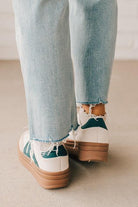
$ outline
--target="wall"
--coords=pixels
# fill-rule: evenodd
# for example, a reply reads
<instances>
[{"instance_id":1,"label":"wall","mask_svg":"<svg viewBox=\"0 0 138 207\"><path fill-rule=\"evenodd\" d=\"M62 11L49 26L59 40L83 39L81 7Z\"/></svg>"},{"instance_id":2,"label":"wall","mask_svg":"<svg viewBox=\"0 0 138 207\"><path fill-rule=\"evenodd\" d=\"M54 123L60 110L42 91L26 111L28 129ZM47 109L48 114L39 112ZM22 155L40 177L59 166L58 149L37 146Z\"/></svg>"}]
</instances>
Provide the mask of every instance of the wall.
<instances>
[{"instance_id":1,"label":"wall","mask_svg":"<svg viewBox=\"0 0 138 207\"><path fill-rule=\"evenodd\" d=\"M138 59L138 0L118 0L118 32L116 50L116 58L119 59Z\"/></svg>"},{"instance_id":2,"label":"wall","mask_svg":"<svg viewBox=\"0 0 138 207\"><path fill-rule=\"evenodd\" d=\"M118 0L119 15L118 28L118 32L116 50L116 59L138 59L138 0ZM17 59L18 57L16 47L14 32L14 16L12 10L11 0L0 0L0 59Z\"/></svg>"}]
</instances>

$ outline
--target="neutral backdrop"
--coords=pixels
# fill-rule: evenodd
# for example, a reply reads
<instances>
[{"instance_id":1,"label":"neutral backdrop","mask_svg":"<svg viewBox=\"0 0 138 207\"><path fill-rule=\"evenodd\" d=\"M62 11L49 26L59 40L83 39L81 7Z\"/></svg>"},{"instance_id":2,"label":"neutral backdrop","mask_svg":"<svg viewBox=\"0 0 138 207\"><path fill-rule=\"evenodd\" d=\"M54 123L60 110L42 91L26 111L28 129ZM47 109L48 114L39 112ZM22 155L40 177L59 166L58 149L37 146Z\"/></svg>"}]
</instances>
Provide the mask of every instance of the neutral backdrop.
<instances>
[{"instance_id":1,"label":"neutral backdrop","mask_svg":"<svg viewBox=\"0 0 138 207\"><path fill-rule=\"evenodd\" d=\"M118 9L119 13L118 24L118 33L116 49L116 59L138 59L138 0L118 0ZM0 59L17 59L18 57L17 53L15 40L14 25L14 16L12 10L12 0L0 0Z\"/></svg>"}]
</instances>

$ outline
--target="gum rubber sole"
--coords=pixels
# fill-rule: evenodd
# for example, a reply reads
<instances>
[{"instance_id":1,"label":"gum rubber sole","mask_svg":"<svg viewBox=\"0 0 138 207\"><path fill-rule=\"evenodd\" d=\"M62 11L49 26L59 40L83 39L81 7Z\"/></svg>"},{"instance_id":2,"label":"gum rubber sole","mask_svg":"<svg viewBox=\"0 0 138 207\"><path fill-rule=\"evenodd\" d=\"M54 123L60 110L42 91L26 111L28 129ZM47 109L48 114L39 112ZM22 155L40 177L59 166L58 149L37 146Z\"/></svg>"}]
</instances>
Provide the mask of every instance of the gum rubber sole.
<instances>
[{"instance_id":1,"label":"gum rubber sole","mask_svg":"<svg viewBox=\"0 0 138 207\"><path fill-rule=\"evenodd\" d=\"M74 149L74 141L68 140L67 140L65 144L66 147L70 155L74 155L78 160L82 161L86 161L103 162L107 162L108 158L108 152L109 144L103 143L99 143L83 142L76 142L76 145Z\"/></svg>"},{"instance_id":2,"label":"gum rubber sole","mask_svg":"<svg viewBox=\"0 0 138 207\"><path fill-rule=\"evenodd\" d=\"M19 146L18 147L18 154L20 162L24 165L24 167L28 169L32 174L35 178L41 187L45 188L46 189L53 189L66 187L69 183L69 176L70 172L69 168L63 171L59 172L48 172L41 169L36 166L32 160L27 157L24 153L20 151Z\"/></svg>"}]
</instances>

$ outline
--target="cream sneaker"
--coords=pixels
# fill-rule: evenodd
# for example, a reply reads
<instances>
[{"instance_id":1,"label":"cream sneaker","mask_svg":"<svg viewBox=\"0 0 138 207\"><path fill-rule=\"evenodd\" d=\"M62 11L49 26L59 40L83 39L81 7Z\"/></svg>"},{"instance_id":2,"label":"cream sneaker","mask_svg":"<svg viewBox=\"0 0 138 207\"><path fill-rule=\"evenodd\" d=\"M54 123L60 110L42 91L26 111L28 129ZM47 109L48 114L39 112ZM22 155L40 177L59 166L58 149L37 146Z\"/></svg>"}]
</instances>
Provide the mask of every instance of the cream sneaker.
<instances>
[{"instance_id":1,"label":"cream sneaker","mask_svg":"<svg viewBox=\"0 0 138 207\"><path fill-rule=\"evenodd\" d=\"M30 140L29 136L29 132L27 130L21 137L19 141L18 151L19 155L19 158L22 163L32 174L36 179L39 184L44 188L48 189L52 189L64 187L68 185L69 179L69 159L67 151L64 146L63 142L57 143L48 143Z\"/></svg>"},{"instance_id":2,"label":"cream sneaker","mask_svg":"<svg viewBox=\"0 0 138 207\"><path fill-rule=\"evenodd\" d=\"M81 161L94 161L98 162L103 161L103 162L107 161L108 157L109 137L109 133L106 124L106 115L102 116L97 116L91 113L87 114L81 106L78 112L78 121L79 125L80 125L76 131L71 131L69 136L66 140L66 141L65 145L69 153L69 154L77 156L77 158Z\"/></svg>"}]
</instances>

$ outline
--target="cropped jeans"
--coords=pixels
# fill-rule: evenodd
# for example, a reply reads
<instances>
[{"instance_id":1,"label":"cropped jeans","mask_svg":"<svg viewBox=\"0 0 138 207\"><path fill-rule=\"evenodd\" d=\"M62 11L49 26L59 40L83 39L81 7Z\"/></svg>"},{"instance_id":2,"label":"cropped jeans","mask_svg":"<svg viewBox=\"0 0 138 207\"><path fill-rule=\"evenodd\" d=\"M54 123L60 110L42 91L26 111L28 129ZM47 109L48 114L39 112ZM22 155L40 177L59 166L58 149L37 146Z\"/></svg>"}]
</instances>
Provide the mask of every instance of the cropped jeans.
<instances>
[{"instance_id":1,"label":"cropped jeans","mask_svg":"<svg viewBox=\"0 0 138 207\"><path fill-rule=\"evenodd\" d=\"M24 83L26 99L30 139L46 142L59 142L68 136L71 130L76 130L79 125L77 121L77 115L76 104L92 104L107 103L108 92L114 56L117 27L117 4L116 0L29 0L13 0L13 6L15 17L16 40Z\"/></svg>"}]
</instances>

